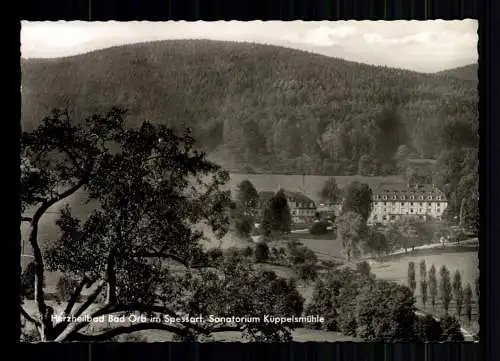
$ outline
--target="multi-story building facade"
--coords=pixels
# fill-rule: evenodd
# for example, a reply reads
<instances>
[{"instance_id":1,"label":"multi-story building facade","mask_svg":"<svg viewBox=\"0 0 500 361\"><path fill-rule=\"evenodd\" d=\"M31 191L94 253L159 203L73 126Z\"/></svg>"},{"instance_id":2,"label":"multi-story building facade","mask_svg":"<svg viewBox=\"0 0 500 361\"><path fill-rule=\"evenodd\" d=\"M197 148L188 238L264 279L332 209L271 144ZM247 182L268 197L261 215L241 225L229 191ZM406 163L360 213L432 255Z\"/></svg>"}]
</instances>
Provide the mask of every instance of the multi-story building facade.
<instances>
[{"instance_id":1,"label":"multi-story building facade","mask_svg":"<svg viewBox=\"0 0 500 361\"><path fill-rule=\"evenodd\" d=\"M395 184L382 184L378 187L372 189L372 200L373 208L368 221L369 225L379 223L386 224L397 220L404 217L412 217L423 220L428 220L429 218L440 219L448 205L447 199L441 190L434 185L414 185L394 183Z\"/></svg>"},{"instance_id":2,"label":"multi-story building facade","mask_svg":"<svg viewBox=\"0 0 500 361\"><path fill-rule=\"evenodd\" d=\"M284 190L284 191L290 211L293 224L303 224L313 222L317 211L316 206L314 201L305 195L299 192L295 192ZM259 192L259 208L264 208L269 203L267 203L275 194L275 192Z\"/></svg>"}]
</instances>

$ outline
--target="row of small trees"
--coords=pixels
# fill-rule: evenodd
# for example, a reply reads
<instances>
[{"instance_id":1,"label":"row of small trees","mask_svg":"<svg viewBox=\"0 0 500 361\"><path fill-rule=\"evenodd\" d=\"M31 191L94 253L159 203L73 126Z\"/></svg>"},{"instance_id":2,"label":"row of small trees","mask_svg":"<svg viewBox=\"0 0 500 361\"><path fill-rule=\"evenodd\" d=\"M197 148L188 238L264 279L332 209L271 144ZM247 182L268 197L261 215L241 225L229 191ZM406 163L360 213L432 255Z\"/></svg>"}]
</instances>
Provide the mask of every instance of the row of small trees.
<instances>
[{"instance_id":1,"label":"row of small trees","mask_svg":"<svg viewBox=\"0 0 500 361\"><path fill-rule=\"evenodd\" d=\"M423 305L425 309L429 300L434 312L436 308L436 302L439 295L445 315L449 315L450 304L453 299L455 302L455 310L456 316L460 319L462 315L465 315L469 323L472 321L473 293L472 287L469 282L464 287L462 283L462 279L460 271L456 270L452 280L449 269L444 265L441 268L439 274L440 278L438 283L436 272L436 268L433 264L427 272L426 260L422 260L419 267L420 283L420 293ZM408 285L414 294L417 287L415 263L409 261L408 270ZM475 289L476 296L479 297L479 290L478 283L476 280Z\"/></svg>"},{"instance_id":2,"label":"row of small trees","mask_svg":"<svg viewBox=\"0 0 500 361\"><path fill-rule=\"evenodd\" d=\"M394 282L378 279L372 274L368 263L362 261L355 270L343 268L330 271L325 277L317 281L314 290L312 301L307 305L305 310L306 314L322 314L327 322L309 325L308 327L340 332L346 335L360 338L366 341L382 342L463 341L458 321L452 316L443 317L439 322L430 317L420 317L415 312L415 300L411 289L404 285L400 285Z\"/></svg>"}]
</instances>

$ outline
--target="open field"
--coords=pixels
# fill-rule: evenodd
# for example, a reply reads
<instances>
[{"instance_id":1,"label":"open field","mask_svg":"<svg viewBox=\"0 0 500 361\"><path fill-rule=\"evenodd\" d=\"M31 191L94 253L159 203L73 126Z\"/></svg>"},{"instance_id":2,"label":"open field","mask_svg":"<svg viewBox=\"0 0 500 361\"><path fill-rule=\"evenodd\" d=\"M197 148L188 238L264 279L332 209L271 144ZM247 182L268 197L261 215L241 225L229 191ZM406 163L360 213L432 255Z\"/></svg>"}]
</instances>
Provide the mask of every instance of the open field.
<instances>
[{"instance_id":1,"label":"open field","mask_svg":"<svg viewBox=\"0 0 500 361\"><path fill-rule=\"evenodd\" d=\"M435 249L433 253L424 255L420 254L408 254L392 261L372 262L371 268L373 273L378 277L384 279L402 283L406 283L408 266L408 262L414 262L416 266L417 284L420 280L419 271L419 265L422 260L426 260L427 270L434 264L438 277L441 266L445 265L450 272L452 277L456 270L460 271L464 285L470 283L473 287L475 280L479 275L479 264L477 251L449 251L443 252L439 249ZM415 292L419 295L419 290Z\"/></svg>"}]
</instances>

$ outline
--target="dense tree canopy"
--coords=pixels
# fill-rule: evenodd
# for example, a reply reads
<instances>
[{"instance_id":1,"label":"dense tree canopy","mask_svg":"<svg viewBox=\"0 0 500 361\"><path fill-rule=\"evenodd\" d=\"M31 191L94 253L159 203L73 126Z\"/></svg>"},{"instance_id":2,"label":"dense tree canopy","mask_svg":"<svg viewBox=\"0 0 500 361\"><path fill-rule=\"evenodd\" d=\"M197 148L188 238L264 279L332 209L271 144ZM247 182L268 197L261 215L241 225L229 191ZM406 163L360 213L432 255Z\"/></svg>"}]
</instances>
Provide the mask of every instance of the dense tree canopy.
<instances>
[{"instance_id":1,"label":"dense tree canopy","mask_svg":"<svg viewBox=\"0 0 500 361\"><path fill-rule=\"evenodd\" d=\"M23 74L23 127L31 128L39 124L39 115L48 113L49 107L72 108L77 114L101 112L111 103L130 108L130 121L139 125L145 117L179 129L189 126L205 148L215 153L228 169L250 167L263 171L347 175L359 172L380 175L394 172L395 164L393 158L400 146L406 146L414 156L437 159L441 150L456 146L477 147L477 77L470 68L458 69L452 74L422 74L400 69L367 65L276 46L195 40L173 40L110 48L63 59L23 59L21 66Z\"/></svg>"}]
</instances>

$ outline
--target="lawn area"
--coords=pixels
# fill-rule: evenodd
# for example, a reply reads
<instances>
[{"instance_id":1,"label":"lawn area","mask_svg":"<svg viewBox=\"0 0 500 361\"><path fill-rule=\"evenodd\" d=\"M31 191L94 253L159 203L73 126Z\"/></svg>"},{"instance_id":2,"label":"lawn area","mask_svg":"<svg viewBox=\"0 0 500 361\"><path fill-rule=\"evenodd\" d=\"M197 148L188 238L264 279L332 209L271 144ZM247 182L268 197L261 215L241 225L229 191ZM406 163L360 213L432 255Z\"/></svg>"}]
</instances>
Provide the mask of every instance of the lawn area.
<instances>
[{"instance_id":1,"label":"lawn area","mask_svg":"<svg viewBox=\"0 0 500 361\"><path fill-rule=\"evenodd\" d=\"M322 237L316 237L314 238L310 237L305 238L300 238L298 239L300 243L314 251L320 260L332 260L343 259L342 252L342 248L341 241L337 239L329 238L331 239L326 239Z\"/></svg>"},{"instance_id":2,"label":"lawn area","mask_svg":"<svg viewBox=\"0 0 500 361\"><path fill-rule=\"evenodd\" d=\"M428 271L433 264L436 269L438 285L438 298L435 311L432 309L429 300L425 310L437 316L443 315L442 304L439 299L439 284L440 280L439 273L441 266L445 265L450 272L452 279L456 270L460 270L463 286L470 282L473 292L473 304L472 315L473 321L471 325L462 316L462 324L468 330L475 332L479 330L478 318L479 314L474 289L475 280L479 275L479 262L478 258L477 247L473 250L468 249L464 250L464 246L445 249L428 249L406 255L400 255L389 260L377 262L373 261L371 265L372 272L379 278L397 282L403 284L407 284L407 277L408 263L412 261L416 264L416 275L417 287L415 293L418 307L423 310L424 308L421 300L420 285L419 265L422 260L425 260ZM450 305L450 314L456 315L454 299Z\"/></svg>"}]
</instances>

